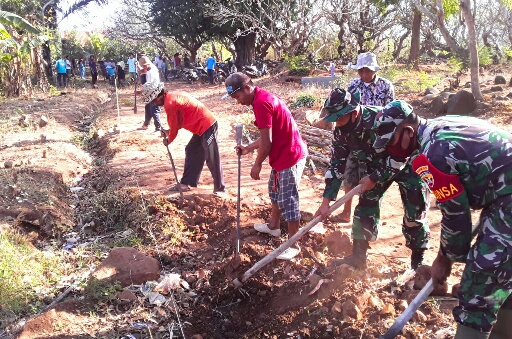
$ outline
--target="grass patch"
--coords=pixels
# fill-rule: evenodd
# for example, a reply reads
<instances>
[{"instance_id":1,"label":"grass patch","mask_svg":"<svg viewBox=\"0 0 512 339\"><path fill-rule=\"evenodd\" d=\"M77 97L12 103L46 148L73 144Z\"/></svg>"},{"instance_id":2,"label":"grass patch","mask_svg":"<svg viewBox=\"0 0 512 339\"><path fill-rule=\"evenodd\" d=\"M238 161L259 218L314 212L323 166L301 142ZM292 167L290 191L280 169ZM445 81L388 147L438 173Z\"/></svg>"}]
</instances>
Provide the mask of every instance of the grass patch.
<instances>
[{"instance_id":1,"label":"grass patch","mask_svg":"<svg viewBox=\"0 0 512 339\"><path fill-rule=\"evenodd\" d=\"M42 298L49 293L52 287L59 279L63 273L63 266L58 257L40 251L27 241L23 235L12 231L8 231L0 233L0 306L11 311L17 315L38 310L43 305Z\"/></svg>"}]
</instances>

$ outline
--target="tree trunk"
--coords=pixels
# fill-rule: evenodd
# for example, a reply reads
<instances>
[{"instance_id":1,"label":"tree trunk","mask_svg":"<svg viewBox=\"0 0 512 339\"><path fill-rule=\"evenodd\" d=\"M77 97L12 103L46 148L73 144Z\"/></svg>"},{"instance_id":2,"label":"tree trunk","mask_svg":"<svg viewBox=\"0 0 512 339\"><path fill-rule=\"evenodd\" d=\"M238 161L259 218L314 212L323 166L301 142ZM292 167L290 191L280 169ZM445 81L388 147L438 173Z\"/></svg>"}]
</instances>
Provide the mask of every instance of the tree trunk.
<instances>
[{"instance_id":1,"label":"tree trunk","mask_svg":"<svg viewBox=\"0 0 512 339\"><path fill-rule=\"evenodd\" d=\"M471 11L471 7L470 0L461 0L460 6L465 20L468 31L468 44L470 59L471 87L472 92L476 100L483 100L483 96L480 89L479 78L479 62L475 22L473 14Z\"/></svg>"},{"instance_id":2,"label":"tree trunk","mask_svg":"<svg viewBox=\"0 0 512 339\"><path fill-rule=\"evenodd\" d=\"M443 5L443 0L436 0L434 5L436 13L430 12L426 7L421 4L421 0L412 0L418 10L436 24L448 46L449 46L453 53L454 53L461 58L466 58L467 56L466 50L461 47L450 33L445 25L445 21Z\"/></svg>"},{"instance_id":3,"label":"tree trunk","mask_svg":"<svg viewBox=\"0 0 512 339\"><path fill-rule=\"evenodd\" d=\"M409 36L410 32L409 30L401 36L398 42L398 43L395 44L394 50L392 54L394 59L398 59L403 48L403 44L405 39Z\"/></svg>"},{"instance_id":4,"label":"tree trunk","mask_svg":"<svg viewBox=\"0 0 512 339\"><path fill-rule=\"evenodd\" d=\"M409 56L409 63L413 63L414 67L418 67L418 62L420 50L420 46L421 28L422 15L420 11L414 9L414 15L413 19L412 28L411 44Z\"/></svg>"},{"instance_id":5,"label":"tree trunk","mask_svg":"<svg viewBox=\"0 0 512 339\"><path fill-rule=\"evenodd\" d=\"M252 32L247 34L241 35L235 38L234 42L237 57L235 62L236 66L240 68L241 66L246 65L254 64L256 36L256 33Z\"/></svg>"}]
</instances>

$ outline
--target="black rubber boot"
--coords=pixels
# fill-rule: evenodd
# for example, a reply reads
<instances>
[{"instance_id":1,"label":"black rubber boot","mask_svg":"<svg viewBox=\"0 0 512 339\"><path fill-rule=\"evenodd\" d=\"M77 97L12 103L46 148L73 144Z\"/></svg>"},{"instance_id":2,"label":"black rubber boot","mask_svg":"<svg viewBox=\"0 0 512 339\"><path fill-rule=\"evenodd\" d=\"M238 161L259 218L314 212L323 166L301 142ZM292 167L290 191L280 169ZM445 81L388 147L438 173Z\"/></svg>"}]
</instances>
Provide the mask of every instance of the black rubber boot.
<instances>
[{"instance_id":1,"label":"black rubber boot","mask_svg":"<svg viewBox=\"0 0 512 339\"><path fill-rule=\"evenodd\" d=\"M369 242L365 240L355 239L353 242L353 250L352 254L342 259L336 259L331 262L330 266L335 267L345 264L352 266L358 269L365 269L367 266L367 251L369 247Z\"/></svg>"},{"instance_id":2,"label":"black rubber boot","mask_svg":"<svg viewBox=\"0 0 512 339\"><path fill-rule=\"evenodd\" d=\"M502 308L499 311L497 317L497 321L493 327L489 337L489 339L503 339L512 338L512 326L510 325L512 322L512 310Z\"/></svg>"},{"instance_id":3,"label":"black rubber boot","mask_svg":"<svg viewBox=\"0 0 512 339\"><path fill-rule=\"evenodd\" d=\"M419 266L423 265L424 255L425 249L416 249L418 250L413 250L411 256L411 269L416 270Z\"/></svg>"},{"instance_id":4,"label":"black rubber boot","mask_svg":"<svg viewBox=\"0 0 512 339\"><path fill-rule=\"evenodd\" d=\"M454 337L454 339L488 339L489 337L489 333L481 332L478 331L468 327L458 324L456 333Z\"/></svg>"}]
</instances>

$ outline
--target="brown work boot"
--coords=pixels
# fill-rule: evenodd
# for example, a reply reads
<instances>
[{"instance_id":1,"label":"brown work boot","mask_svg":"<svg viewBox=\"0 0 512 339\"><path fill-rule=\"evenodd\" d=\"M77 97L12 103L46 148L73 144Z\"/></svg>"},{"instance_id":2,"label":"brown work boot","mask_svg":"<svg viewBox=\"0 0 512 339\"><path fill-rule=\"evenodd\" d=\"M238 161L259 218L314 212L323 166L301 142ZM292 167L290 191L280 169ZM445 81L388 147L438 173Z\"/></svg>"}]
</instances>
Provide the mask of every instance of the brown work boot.
<instances>
[{"instance_id":1,"label":"brown work boot","mask_svg":"<svg viewBox=\"0 0 512 339\"><path fill-rule=\"evenodd\" d=\"M369 243L367 240L355 239L353 242L353 250L352 254L342 259L337 259L332 261L329 266L334 267L341 266L339 265L345 264L349 265L357 269L365 269L367 266L367 250L369 247Z\"/></svg>"}]
</instances>

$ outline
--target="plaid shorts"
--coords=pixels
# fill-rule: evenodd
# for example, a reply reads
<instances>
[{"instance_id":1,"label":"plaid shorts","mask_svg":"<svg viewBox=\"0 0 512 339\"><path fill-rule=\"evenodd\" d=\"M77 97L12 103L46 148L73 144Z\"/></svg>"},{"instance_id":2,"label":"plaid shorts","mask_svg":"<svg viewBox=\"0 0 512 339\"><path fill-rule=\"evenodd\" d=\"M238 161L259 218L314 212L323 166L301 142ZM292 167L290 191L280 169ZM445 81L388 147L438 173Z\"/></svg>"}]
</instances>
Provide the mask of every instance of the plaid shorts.
<instances>
[{"instance_id":1,"label":"plaid shorts","mask_svg":"<svg viewBox=\"0 0 512 339\"><path fill-rule=\"evenodd\" d=\"M344 179L342 183L342 188L345 189L351 189L357 186L358 185L361 178L359 164L356 158L348 156L347 160L345 170L343 177Z\"/></svg>"},{"instance_id":2,"label":"plaid shorts","mask_svg":"<svg viewBox=\"0 0 512 339\"><path fill-rule=\"evenodd\" d=\"M295 165L289 168L277 172L273 169L272 169L268 183L269 195L271 202L278 205L281 214L287 222L300 220L299 199L298 191L302 174L306 163L306 157L304 157Z\"/></svg>"}]
</instances>

